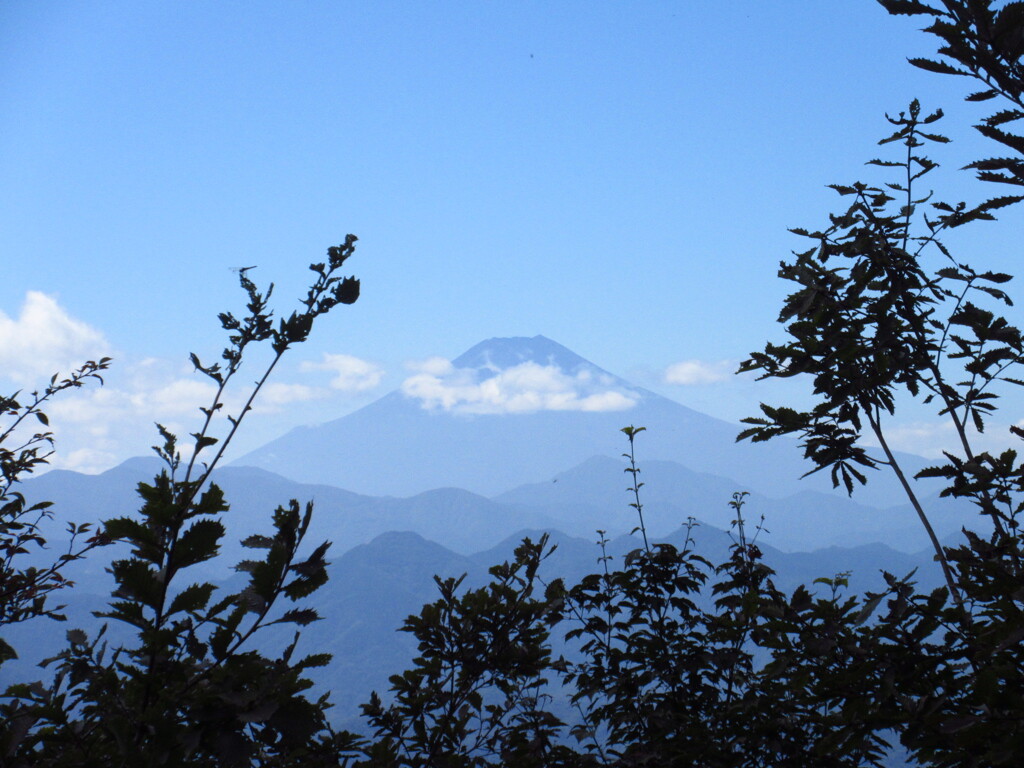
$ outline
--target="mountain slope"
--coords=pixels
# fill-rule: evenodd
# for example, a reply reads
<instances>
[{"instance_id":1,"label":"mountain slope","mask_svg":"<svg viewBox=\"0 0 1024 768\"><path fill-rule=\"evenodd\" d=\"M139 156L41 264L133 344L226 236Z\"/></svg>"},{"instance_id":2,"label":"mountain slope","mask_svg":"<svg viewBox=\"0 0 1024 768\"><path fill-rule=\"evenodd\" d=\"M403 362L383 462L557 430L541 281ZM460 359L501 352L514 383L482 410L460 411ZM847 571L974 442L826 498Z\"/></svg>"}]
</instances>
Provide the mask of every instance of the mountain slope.
<instances>
[{"instance_id":1,"label":"mountain slope","mask_svg":"<svg viewBox=\"0 0 1024 768\"><path fill-rule=\"evenodd\" d=\"M778 498L806 489L833 492L825 472L799 482L807 467L793 441L780 440L765 444L735 443L740 427L706 415L614 376L551 340L540 336L532 338L492 339L475 346L453 362L448 379L436 378L427 382L454 399L469 391L476 397L489 379L511 371L525 376L555 375L595 396L611 393L619 398L613 405L632 404L629 408L587 410L580 399L570 400L568 406L510 412L483 412L479 402L438 405L397 390L344 417L316 426L296 429L233 462L236 466L256 466L301 482L330 484L366 494L406 496L439 487L460 487L486 497L548 478L597 454L616 457L627 447L620 429L629 424L648 427L637 445L641 464L653 458L674 461L694 471L741 479L745 486ZM902 497L894 480L879 472L857 496L862 503L886 507ZM912 456L906 469L913 472L923 463ZM498 387L515 385L503 380L491 385L489 395Z\"/></svg>"},{"instance_id":2,"label":"mountain slope","mask_svg":"<svg viewBox=\"0 0 1024 768\"><path fill-rule=\"evenodd\" d=\"M754 491L746 498L745 515L751 524L765 518L761 541L786 552L807 551L832 546L856 546L886 541L894 549L910 554L930 547L929 539L910 505L881 509L859 504L856 500L805 490L778 500ZM627 504L633 499L625 490L631 479L624 474L625 460L596 456L548 481L525 485L494 497L493 501L552 518L554 527L576 536L589 536L597 527L616 532L630 529L635 512ZM727 531L735 515L728 503L735 491L749 490L750 486L730 478L695 472L674 462L652 460L643 462L640 478L644 484L641 493L646 525L653 536L667 536L690 518ZM954 535L965 525L972 527L979 522L973 506L967 502L934 497L923 500L933 525L940 536Z\"/></svg>"}]
</instances>

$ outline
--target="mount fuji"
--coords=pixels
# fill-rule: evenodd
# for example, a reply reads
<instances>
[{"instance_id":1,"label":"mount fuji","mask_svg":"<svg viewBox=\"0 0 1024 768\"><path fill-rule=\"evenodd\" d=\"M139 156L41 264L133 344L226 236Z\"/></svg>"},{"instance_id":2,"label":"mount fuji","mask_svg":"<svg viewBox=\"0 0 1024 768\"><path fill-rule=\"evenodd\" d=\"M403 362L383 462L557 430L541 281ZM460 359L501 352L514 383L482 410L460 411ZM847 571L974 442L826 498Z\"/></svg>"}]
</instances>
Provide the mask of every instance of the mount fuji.
<instances>
[{"instance_id":1,"label":"mount fuji","mask_svg":"<svg viewBox=\"0 0 1024 768\"><path fill-rule=\"evenodd\" d=\"M631 424L648 429L637 441L638 462L661 460L676 462L693 471L740 481L735 490L751 490L777 499L807 490L834 492L826 472L800 480L808 467L794 441L780 440L765 444L735 443L740 426L708 416L616 376L548 338L494 338L478 344L453 361L433 360L398 389L350 414L318 426L299 427L232 462L234 466L256 466L298 482L330 485L373 496L409 496L436 488L455 487L490 497L529 483L552 481L557 474L597 456L619 457L628 446L620 429ZM880 471L854 496L861 503L884 508L904 500L894 481ZM907 468L914 472L925 464L923 459L907 456Z\"/></svg>"}]
</instances>

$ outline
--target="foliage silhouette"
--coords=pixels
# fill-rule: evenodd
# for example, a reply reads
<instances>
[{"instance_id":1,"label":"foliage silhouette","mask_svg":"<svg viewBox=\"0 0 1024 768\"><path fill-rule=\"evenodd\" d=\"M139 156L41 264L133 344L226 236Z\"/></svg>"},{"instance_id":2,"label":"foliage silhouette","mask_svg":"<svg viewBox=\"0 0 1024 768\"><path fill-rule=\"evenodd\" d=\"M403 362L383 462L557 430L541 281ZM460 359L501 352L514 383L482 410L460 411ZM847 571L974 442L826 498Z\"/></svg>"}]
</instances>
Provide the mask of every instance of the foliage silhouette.
<instances>
[{"instance_id":1,"label":"foliage silhouette","mask_svg":"<svg viewBox=\"0 0 1024 768\"><path fill-rule=\"evenodd\" d=\"M943 0L939 3L916 0L877 0L890 14L928 17L932 23L924 31L939 37L939 59L913 58L908 61L926 71L973 78L981 82L984 88L967 96L967 101L980 102L1001 99L1009 103L1007 107L992 114L975 128L983 135L999 143L1017 155L1024 155L1024 136L1010 132L1007 126L1024 118L1024 70L1020 61L1024 53L1024 4L1017 2L994 3L990 0ZM982 158L966 166L975 170L980 180L1024 186L1024 160L1020 157Z\"/></svg>"},{"instance_id":2,"label":"foliage silhouette","mask_svg":"<svg viewBox=\"0 0 1024 768\"><path fill-rule=\"evenodd\" d=\"M777 589L743 518L744 493L731 501L737 517L736 534L728 561L716 566L697 554L691 534L682 548L653 542L630 553L619 568L611 568L602 546L601 569L568 589L560 580L544 584L538 570L550 551L545 541L522 543L513 562L496 567L488 586L458 595L459 578L437 582L442 596L403 626L419 640L419 654L410 670L392 677L392 703L386 706L376 694L364 708L376 736L363 764L374 766L483 766L516 765L587 766L693 765L710 766L882 766L892 732L902 721L898 687L904 670L923 666L901 643L918 618L907 609L910 584L889 575L889 590L864 600L846 594L846 578L825 579L824 595L801 587L788 597ZM552 631L563 635L568 650L557 658L552 655Z\"/></svg>"},{"instance_id":3,"label":"foliage silhouette","mask_svg":"<svg viewBox=\"0 0 1024 768\"><path fill-rule=\"evenodd\" d=\"M739 439L765 440L790 433L799 436L813 472L825 470L850 493L877 466L894 470L931 539L947 585L928 594L916 593L911 578L885 573L885 591L849 596L846 573L782 594L743 522L743 495L735 496L736 536L728 561L714 566L695 553L690 535L682 549L647 541L634 448L639 427L626 427L632 500L644 542L617 568L610 567L601 533L601 570L569 588L555 581L537 598L543 548L525 542L515 561L494 572L495 582L460 599L456 582L442 583L442 598L405 624L421 643L412 669L391 679L396 701L386 709L376 695L366 709L378 737L366 764L385 766L597 765L798 766L879 766L896 737L918 764L930 766L1016 766L1024 752L1024 582L1019 520L1024 504L1024 468L1013 449L994 456L973 446L995 410L997 383L1021 384L1011 374L1024 352L1020 332L987 305L1011 304L1004 274L976 270L954 258L940 240L943 231L986 219L1022 197L1001 195L974 206L936 202L918 190L920 179L936 167L920 147L947 141L931 127L942 113L923 114L914 100L881 143L903 145L902 159L870 161L900 174L882 187L860 183L833 187L850 204L821 231L795 230L816 244L781 266L780 276L798 284L779 315L791 339L752 355L740 368L770 377L811 376L818 401L809 412L766 405ZM930 14L944 54L961 66L915 59L918 67L980 78L987 86L973 101L1001 97L1016 105L989 118L978 130L1021 155L1024 142L1006 129L1021 113L1024 3L1008 3L998 10L984 0L943 0L941 4L879 0L891 13ZM965 530L964 543L945 549L935 536L915 486L888 445L885 418L894 414L899 391L932 403L951 421L962 452L917 475L945 480L944 495L971 499L992 530L987 536ZM516 616L522 657L540 661L538 666L481 666L479 649L491 647L491 616ZM1019 157L972 162L982 180L1021 184ZM510 694L531 704L529 718L495 703ZM562 631L568 651L545 666L555 631ZM865 430L879 442L880 457L861 443ZM521 574L516 589L507 589L508 574ZM444 738L444 754L427 747ZM533 752L513 752L509 746L526 744ZM456 692L473 691L451 706Z\"/></svg>"},{"instance_id":4,"label":"foliage silhouette","mask_svg":"<svg viewBox=\"0 0 1024 768\"><path fill-rule=\"evenodd\" d=\"M268 304L274 285L262 293L242 269L238 278L247 298L247 312L241 319L224 312L219 318L229 337L220 362L206 366L193 354L194 367L217 384L213 401L202 410L202 427L191 435L190 455L184 460L175 435L157 424L163 443L154 447L165 466L151 484L139 483L142 506L137 515L104 521L101 539L131 548L110 567L116 586L107 609L95 615L130 628L129 642L108 645L105 626L91 639L81 628L67 631L68 648L44 663L55 669L53 682L12 685L4 705L3 764L71 766L160 764L297 766L338 765L356 742L350 734L334 732L327 719L328 696L309 700L307 672L330 661L327 653L296 657L299 632L277 657L267 657L251 648L254 635L273 625L304 626L320 618L315 610L300 603L327 581L326 542L301 555L313 508L293 500L274 511L272 534L250 536L241 543L254 554L235 567L248 578L240 592L221 596L213 582L188 582L188 569L216 558L225 529L220 517L229 507L211 475L276 364L291 347L306 340L316 319L339 304L352 304L359 296L359 281L338 273L355 248L356 237L350 235L342 245L329 248L327 261L309 266L316 276L299 310L275 322ZM267 343L274 354L238 413L226 415L226 435L214 437L226 392L251 345ZM204 451L212 451L212 459L200 464ZM282 598L298 605L283 609Z\"/></svg>"},{"instance_id":5,"label":"foliage silhouette","mask_svg":"<svg viewBox=\"0 0 1024 768\"><path fill-rule=\"evenodd\" d=\"M768 377L812 376L817 402L809 412L765 405L741 437L760 441L787 434L799 435L812 472L825 470L850 493L878 466L895 471L925 528L931 533L926 508L889 446L885 428L901 391L935 404L952 425L960 448L917 476L943 479L946 495L972 500L991 529L946 548L930 534L947 586L922 595L908 576L885 574L886 590L851 596L846 573L783 594L744 519L744 494L734 495L735 533L727 560L715 565L696 553L692 520L681 548L647 539L635 446L643 427L627 427L630 492L643 543L615 567L601 531L599 570L572 586L541 578L550 543L525 540L511 561L493 568L489 585L463 592L461 579L437 580L440 598L404 623L419 644L412 668L391 678L390 702L376 695L363 708L373 733L368 741L333 731L326 718L327 698L310 701L306 673L329 660L318 654L295 660L297 638L275 659L249 649L252 637L273 624L306 625L319 617L306 605L277 606L306 598L326 581L326 542L300 556L312 509L293 501L274 512L274 531L243 542L255 555L237 566L249 582L237 593L219 597L213 583L181 583L186 570L216 557L227 504L210 475L283 352L306 338L317 316L358 297L358 282L335 274L353 251L355 238L331 250L300 310L273 325L266 295L240 270L249 314L220 316L230 340L219 364L192 363L219 386L185 461L167 429L157 450L166 467L152 484L140 484L140 515L110 520L83 548L117 540L131 548L111 569L118 586L103 617L133 628L133 641L108 647L103 634L68 631L68 648L51 660L54 682L16 685L6 693L0 730L4 764L84 766L101 764L455 766L881 766L896 738L921 766L1016 766L1024 752L1024 559L1020 536L1024 467L1013 449L994 455L974 446L995 411L996 388L1022 360L1022 334L990 306L1009 305L1008 275L976 270L954 258L939 239L946 230L986 219L1022 198L1002 195L975 206L938 202L918 191L920 179L936 167L919 149L945 140L931 128L942 113L923 114L917 101L891 121L895 131L881 142L903 147L901 159L870 161L900 175L886 185L836 185L848 205L821 231L796 230L816 244L781 266L780 275L798 285L779 315L791 339L752 355L742 366ZM986 85L972 100L1004 99L1012 105L988 118L978 130L1020 156L1024 142L1009 130L1021 113L1024 2L878 0L891 13L929 16L944 60L913 60L928 71L976 77ZM64 584L59 571L83 550L69 552L46 571L17 570L11 563L41 541L37 524L46 507L26 507L11 485L44 460L51 436L42 432L14 451L0 452L6 485L0 535L7 544L1 624L58 614L44 598ZM225 392L249 344L268 342L275 357L220 441L212 434ZM54 394L99 372L102 360L23 405L9 397L4 410L19 425ZM1019 156L972 162L982 181L1024 183ZM865 432L876 438L881 456L863 448Z\"/></svg>"},{"instance_id":6,"label":"foliage silhouette","mask_svg":"<svg viewBox=\"0 0 1024 768\"><path fill-rule=\"evenodd\" d=\"M929 536L955 599L960 599L948 563L911 480L906 475L886 438L885 417L894 414L897 390L940 404L940 415L948 415L967 458L973 458L971 426L980 433L995 409L992 385L1003 380L1019 384L1006 373L1023 358L1024 346L1019 330L973 301L1011 302L999 285L1011 280L1009 275L977 271L955 260L938 237L946 229L993 217L990 211L1009 203L1001 197L968 210L965 204L930 203L935 219L922 210L932 195L917 193L915 183L938 165L918 151L926 142L945 142L944 136L923 130L942 116L940 111L923 118L916 100L906 112L888 120L898 129L880 143L901 142L907 150L902 161L871 160L872 165L895 168L900 178L881 187L857 183L832 188L852 201L845 212L831 217L831 225L823 231L792 230L818 244L781 265L779 275L799 287L787 299L779 317L791 339L785 344L770 344L741 364L740 371L761 371L760 378L806 376L812 378L817 403L808 411L762 405L763 416L744 419L752 427L741 432L738 439L768 440L781 435L798 434L813 472L829 469L834 486L842 483L851 494L855 483L866 483L864 470L886 465L895 472ZM875 458L861 441L866 423L884 456ZM930 271L923 265L930 248L947 264ZM992 506L988 514L996 530L1004 530L1008 519ZM913 228L919 217L924 233L916 234ZM899 201L889 191L902 194Z\"/></svg>"},{"instance_id":7,"label":"foliage silhouette","mask_svg":"<svg viewBox=\"0 0 1024 768\"><path fill-rule=\"evenodd\" d=\"M33 418L46 429L50 424L44 409L47 403L60 393L83 386L92 379L102 383L101 372L109 368L110 358L102 358L98 361L89 361L63 379L56 373L43 390L29 393L27 401L19 391L0 398L0 415L4 419L0 440L0 560L0 628L39 617L62 618L61 606L49 607L46 600L53 593L72 584L62 573L68 564L82 557L100 542L93 536L80 545L79 540L90 532L91 524L67 524L70 541L66 552L44 567L19 565L31 551L44 549L47 543L41 525L53 516L52 503L43 501L28 505L24 497L16 488L18 483L48 461L54 450L54 435L49 429L23 437L22 432ZM0 637L0 664L17 657L16 650Z\"/></svg>"},{"instance_id":8,"label":"foliage silhouette","mask_svg":"<svg viewBox=\"0 0 1024 768\"><path fill-rule=\"evenodd\" d=\"M985 304L1013 304L1001 286L1011 275L977 270L955 259L939 238L944 231L982 220L993 220L993 211L1019 202L1024 196L996 196L970 208L964 203L932 202L932 192L920 193L918 182L938 165L919 151L925 144L949 141L929 127L943 116L940 110L924 117L916 99L907 112L889 120L897 130L879 143L901 142L906 150L902 160L872 160L868 164L894 169L897 179L882 186L834 184L833 189L852 200L844 213L832 216L829 228L820 231L792 230L817 244L781 265L779 275L799 286L788 298L779 316L791 340L784 344L770 344L741 364L740 371L760 371L760 378L806 376L813 378L815 405L808 411L762 405L763 416L743 420L752 426L739 439L766 440L785 434L798 434L813 472L829 469L834 484L853 492L854 484L867 482L864 470L886 465L895 473L930 538L954 601L963 602L959 587L914 486L888 445L884 418L893 414L898 390L939 405L939 415L948 417L960 444L961 456L946 453L950 463L918 476L954 478L961 467L988 463L991 457L974 449L973 432L982 433L995 408L994 384L1023 384L1008 374L1024 359L1024 341L1019 330ZM979 131L1022 154L1024 139L1007 132L1005 126L1023 117L1024 72L1019 62L1024 43L1022 3L1010 3L998 11L988 2L946 0L939 9L922 2L879 0L889 12L931 16L935 20L928 30L945 41L939 53L961 64L914 58L915 65L932 71L977 77L987 88L968 100L1006 99L1011 107L988 118ZM979 160L970 164L984 181L1024 184L1021 158ZM1012 516L986 492L979 510L999 532L1006 533ZM883 456L872 456L862 443L864 419ZM930 266L926 260L934 254L940 265Z\"/></svg>"},{"instance_id":9,"label":"foliage silhouette","mask_svg":"<svg viewBox=\"0 0 1024 768\"><path fill-rule=\"evenodd\" d=\"M778 589L744 520L744 493L729 502L736 512L735 535L728 560L715 566L695 552L692 520L682 549L656 541L632 551L618 568L609 567L602 534L601 570L568 588L558 580L545 585L538 571L551 550L545 541L523 543L512 562L494 568L490 585L459 595L460 579L438 580L441 597L402 627L419 640L419 654L410 670L391 678L393 702L385 706L377 695L363 708L376 734L361 766L487 766L510 765L593 766L885 766L896 737L918 764L929 766L1012 766L1021 755L1024 719L1019 539L997 535L994 543L969 532L966 545L947 551L968 609L949 601L946 588L919 595L910 580L885 573L886 590L863 596L849 594L847 574L837 574L787 594ZM555 658L551 639L560 633L567 651Z\"/></svg>"}]
</instances>

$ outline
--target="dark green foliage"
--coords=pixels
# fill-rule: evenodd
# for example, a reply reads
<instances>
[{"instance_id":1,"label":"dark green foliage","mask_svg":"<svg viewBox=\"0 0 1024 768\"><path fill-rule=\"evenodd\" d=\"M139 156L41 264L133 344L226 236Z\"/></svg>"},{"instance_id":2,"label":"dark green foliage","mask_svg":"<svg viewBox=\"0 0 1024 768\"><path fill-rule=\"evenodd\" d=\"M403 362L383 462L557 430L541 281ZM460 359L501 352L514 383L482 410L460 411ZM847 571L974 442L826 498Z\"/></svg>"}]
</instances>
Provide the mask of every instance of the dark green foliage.
<instances>
[{"instance_id":1,"label":"dark green foliage","mask_svg":"<svg viewBox=\"0 0 1024 768\"><path fill-rule=\"evenodd\" d=\"M658 542L631 552L619 568L610 568L602 547L601 570L568 589L556 581L539 593L537 570L546 553L543 543L524 542L513 561L493 569L491 585L459 595L460 579L438 580L441 598L405 623L420 642L413 668L391 678L394 702L386 707L376 695L364 709L377 736L363 764L386 766L494 766L498 765L775 767L782 766L881 766L897 740L921 763L930 766L1016 765L1024 743L1024 599L1019 538L966 536L966 544L946 552L965 604L950 603L946 588L919 595L910 578L885 574L887 590L861 597L847 593L847 574L839 574L786 594L778 589L743 521L743 494L735 494L736 534L728 561L715 566L694 553L690 536L681 550ZM551 634L566 638L566 654L552 659Z\"/></svg>"},{"instance_id":2,"label":"dark green foliage","mask_svg":"<svg viewBox=\"0 0 1024 768\"><path fill-rule=\"evenodd\" d=\"M923 764L945 766L1016 765L1024 751L1024 631L1020 631L1024 601L1019 515L1024 507L1024 466L1013 449L995 455L973 447L995 409L996 383L1021 384L1011 371L1024 360L1022 333L987 305L1012 305L1003 287L1011 276L976 270L954 259L938 238L942 230L993 217L992 212L1021 200L1021 196L996 197L974 207L931 201L931 194L914 193L914 183L936 165L918 152L925 142L945 139L922 128L942 116L939 112L922 119L917 103L893 122L899 129L882 143L899 141L907 148L904 161L871 161L875 165L899 169L902 177L880 189L859 183L835 189L854 201L825 231L796 231L818 243L781 267L780 276L798 284L779 315L791 339L752 355L741 370L760 370L763 377L811 375L818 402L809 412L766 406L741 436L759 441L783 434L799 434L814 472L826 468L849 489L867 479L860 469L886 465L896 473L925 527L931 532L926 512L886 441L883 418L893 412L897 388L938 405L939 415L950 418L960 450L945 452L946 461L917 475L944 480L942 495L969 498L992 527L987 537L965 530L966 543L946 550L931 536L949 588L927 596L901 592L894 611L878 620L884 660L899 662L890 679L899 682L895 710L902 741ZM1013 107L991 116L978 130L1022 155L1024 141L1000 128L1022 117L1024 4L944 0L939 8L928 3L880 1L890 12L933 17L929 31L944 40L939 53L952 61L913 60L916 65L936 72L972 76L988 87L969 100L1007 99ZM1024 184L1021 157L972 162L981 180ZM864 418L884 455L873 458L860 442ZM928 265L929 252L934 252L939 265ZM1024 437L1019 427L1009 428L1014 437Z\"/></svg>"},{"instance_id":3,"label":"dark green foliage","mask_svg":"<svg viewBox=\"0 0 1024 768\"><path fill-rule=\"evenodd\" d=\"M562 604L560 583L555 582L539 596L537 569L549 553L544 536L537 544L525 539L516 552L515 561L491 568L492 582L484 588L458 594L462 579L436 579L441 598L424 607L420 615L407 618L404 628L420 641L414 668L391 678L394 702L386 708L375 694L363 711L379 738L369 751L371 764L385 766L492 766L503 765L544 766L565 765L569 750L555 741L561 722L545 708L547 681L552 665L547 626L556 621Z\"/></svg>"},{"instance_id":4,"label":"dark green foliage","mask_svg":"<svg viewBox=\"0 0 1024 768\"><path fill-rule=\"evenodd\" d=\"M59 674L49 690L19 690L36 709L26 705L25 714L49 723L21 747L34 764L89 765L90 761L211 765L287 764L334 764L345 737L334 736L324 718L327 700L310 701L303 695L311 683L303 677L306 670L327 663L323 655L294 659L297 637L278 658L267 658L243 647L260 628L275 623L305 624L317 617L311 609L292 610L271 618L278 596L301 599L326 580L324 545L303 560L296 556L311 515L311 506L301 515L296 501L274 513L275 530L265 560L244 562L237 567L249 573L249 584L241 591L214 601L215 587L208 583L190 584L171 598L169 586L177 571L214 558L224 530L215 516L227 510L214 484L192 508L175 509L170 476L162 473L155 486L141 485L143 531L118 519L106 528L133 547L132 557L114 562L112 569L117 585L109 610L97 615L134 626L137 643L108 649L99 637L90 642L80 629L68 632L69 648L53 660Z\"/></svg>"},{"instance_id":5,"label":"dark green foliage","mask_svg":"<svg viewBox=\"0 0 1024 768\"><path fill-rule=\"evenodd\" d=\"M420 653L412 669L391 678L394 703L385 707L377 696L364 708L378 736L365 764L385 766L490 766L494 765L623 766L881 766L890 730L904 721L900 700L906 674L924 682L920 649L903 644L921 619L907 609L911 587L890 576L890 590L865 602L845 594L842 576L826 581L827 593L816 595L801 587L789 597L777 590L754 542L745 537L740 494L734 500L739 532L727 562L715 567L693 552L691 538L681 550L664 543L633 551L619 568L606 567L568 590L555 581L537 598L536 570L544 555L543 544L524 543L513 562L494 569L490 586L458 596L459 580L438 581L442 598L408 620L404 629L417 635ZM551 659L548 637L553 628L567 639L566 655ZM888 608L869 621L884 600Z\"/></svg>"},{"instance_id":6,"label":"dark green foliage","mask_svg":"<svg viewBox=\"0 0 1024 768\"><path fill-rule=\"evenodd\" d=\"M19 391L10 396L0 396L0 417L3 421L0 433L0 631L8 625L43 616L61 619L61 607L47 606L47 599L54 592L71 584L62 573L67 565L83 556L100 542L94 537L79 543L90 532L91 524L67 524L70 540L66 552L47 565L22 567L25 556L46 546L46 541L41 531L41 523L53 517L50 501L27 505L23 495L15 489L18 482L46 463L53 452L53 433L47 430L49 420L43 408L50 399L62 392L81 387L92 379L102 382L101 373L109 367L110 358L103 358L98 361L89 361L64 379L55 374L43 390L30 392L26 400ZM17 656L15 649L0 637L0 665ZM36 423L45 429L25 437L23 431Z\"/></svg>"},{"instance_id":7,"label":"dark green foliage","mask_svg":"<svg viewBox=\"0 0 1024 768\"><path fill-rule=\"evenodd\" d=\"M565 656L538 668L487 671L479 666L479 650L493 641L483 617L506 615L520 604L498 581L461 603L454 582L442 583L442 599L406 625L422 642L412 670L392 679L398 703L385 710L376 697L369 708L380 742L370 765L494 765L508 763L497 742L479 739L481 698L459 713L436 706L455 690L525 690L546 686L570 706L547 708L542 743L551 765L666 766L879 766L896 738L922 766L1019 766L1024 750L1024 564L1018 521L1024 506L1024 466L1013 449L996 455L974 449L972 442L994 414L997 383L1021 384L1010 369L1024 360L1022 333L990 307L1012 304L1003 288L1010 275L976 270L956 260L939 239L945 230L984 220L1021 197L997 197L975 206L937 202L918 189L920 179L937 166L920 148L947 140L932 129L942 112L925 115L914 100L881 143L902 145L902 158L870 161L899 175L878 187L860 182L833 187L849 204L820 231L794 230L815 244L781 265L780 276L796 284L778 317L790 339L752 355L740 368L770 377L808 376L818 402L808 411L766 405L740 437L760 441L783 435L798 435L813 472L825 470L850 493L875 468L894 470L932 540L948 586L925 595L915 592L911 578L887 574L884 593L849 596L844 573L783 595L742 524L742 494L734 498L738 534L728 561L714 567L691 551L647 541L633 442L643 428L626 427L632 500L644 542L617 568L610 567L601 531L602 570L568 589L553 584L535 615L519 610L513 615L532 624L540 658L547 654L546 634L560 629L567 642ZM931 71L974 76L988 86L972 100L1003 97L1014 106L992 115L978 130L1021 155L1024 142L1005 127L1022 117L1024 3L1011 2L996 10L988 0L943 0L939 6L914 0L879 0L891 13L929 14L948 61L913 61ZM919 475L945 480L944 495L971 499L990 526L989 536L966 531L964 544L945 549L933 535L924 506L888 444L884 428L901 392L931 403L952 422L962 452ZM1020 157L973 162L982 180L1024 184ZM395 746L410 732L418 745L452 732L453 762ZM485 726L503 745L531 738L500 706ZM529 569L537 555L523 549L512 569ZM863 447L865 431L879 443L880 456ZM460 644L452 647L447 628L458 625ZM444 658L444 679L435 672L437 658Z\"/></svg>"},{"instance_id":8,"label":"dark green foliage","mask_svg":"<svg viewBox=\"0 0 1024 768\"><path fill-rule=\"evenodd\" d=\"M885 417L893 414L898 391L938 403L940 415L949 416L967 460L975 460L970 431L982 432L995 407L992 386L1002 381L1017 383L1007 372L1024 358L1024 341L1018 328L974 302L1012 303L1000 286L1011 278L1007 275L978 271L955 260L938 237L946 229L993 217L991 211L1009 203L1004 197L972 207L930 201L931 194L915 193L915 183L937 165L919 152L922 145L945 139L922 128L941 118L941 111L923 118L916 100L907 112L889 120L898 129L880 143L900 142L906 149L903 161L872 160L872 165L896 168L899 178L881 188L860 183L832 188L852 201L844 213L832 216L830 226L822 231L793 230L817 244L781 265L779 276L796 284L798 289L787 298L779 317L791 339L784 344L770 344L741 364L740 371L760 371L760 378L804 376L811 378L817 402L808 412L762 405L762 416L743 420L752 426L737 438L760 441L787 434L798 435L813 472L829 469L834 485L842 483L851 494L856 483L866 483L865 470L887 465L896 473L931 538L953 596L959 600L959 590L910 479L905 476L885 436ZM982 507L998 531L1004 529L1009 520L996 506ZM882 457L872 455L860 440L866 427L880 446ZM942 266L926 268L926 258L934 251Z\"/></svg>"},{"instance_id":9,"label":"dark green foliage","mask_svg":"<svg viewBox=\"0 0 1024 768\"><path fill-rule=\"evenodd\" d=\"M80 628L67 631L68 648L44 663L55 672L52 682L15 685L7 691L0 737L4 765L91 766L95 765L336 766L356 745L352 735L334 732L326 718L328 698L308 699L308 671L329 663L329 654L297 655L298 631L279 655L268 657L252 649L253 636L272 625L307 625L319 618L317 611L301 603L327 581L326 541L303 555L303 543L314 510L293 500L273 512L273 533L251 536L241 543L254 554L235 567L248 578L241 591L224 595L213 583L189 581L187 570L216 559L225 530L221 517L230 507L210 476L265 381L285 351L306 339L316 318L340 303L351 304L358 297L358 281L335 274L354 250L354 235L341 246L329 249L329 263L310 265L316 278L300 310L275 324L267 303L273 286L262 294L242 269L238 274L249 303L242 320L226 312L219 317L229 337L220 364L205 365L193 354L194 367L219 385L211 405L202 408L203 426L192 434L192 454L183 462L176 436L157 424L163 442L154 448L166 466L151 484L138 484L142 504L137 515L104 521L100 541L127 549L109 568L115 583L109 606L96 616L130 628L127 642L107 642L107 625L91 639ZM225 392L251 343L268 342L275 354L238 414L227 415L227 435L222 439L212 436ZM219 445L209 462L199 465L200 453Z\"/></svg>"},{"instance_id":10,"label":"dark green foliage","mask_svg":"<svg viewBox=\"0 0 1024 768\"><path fill-rule=\"evenodd\" d=\"M932 72L970 77L981 82L984 88L967 96L968 101L986 101L1001 98L1009 102L1009 106L992 114L976 127L983 135L996 141L1017 155L1024 155L1024 137L1009 131L1006 126L1024 118L1024 65L1020 62L1024 51L1024 2L997 2L990 0L944 0L940 3L911 0L877 0L891 14L926 16L931 23L925 31L938 37L941 42L939 49L940 59L915 58L909 60L916 66ZM983 180L1024 186L1024 158L1011 156L978 160L968 165Z\"/></svg>"}]
</instances>

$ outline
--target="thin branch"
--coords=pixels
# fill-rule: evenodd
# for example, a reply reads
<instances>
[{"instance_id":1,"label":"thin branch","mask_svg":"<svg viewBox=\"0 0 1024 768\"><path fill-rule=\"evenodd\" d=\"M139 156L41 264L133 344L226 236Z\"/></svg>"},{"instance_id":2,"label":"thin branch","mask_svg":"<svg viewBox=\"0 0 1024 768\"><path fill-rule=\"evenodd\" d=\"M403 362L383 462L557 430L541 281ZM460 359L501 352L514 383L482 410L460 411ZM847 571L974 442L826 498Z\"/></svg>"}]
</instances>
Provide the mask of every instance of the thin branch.
<instances>
[{"instance_id":1,"label":"thin branch","mask_svg":"<svg viewBox=\"0 0 1024 768\"><path fill-rule=\"evenodd\" d=\"M872 407L866 407L865 412L874 433L887 457L905 492L927 533L942 569L945 580L950 593L959 608L963 608L963 600L948 562L943 548L931 524L910 483L888 445L880 425L877 412Z\"/></svg>"}]
</instances>

